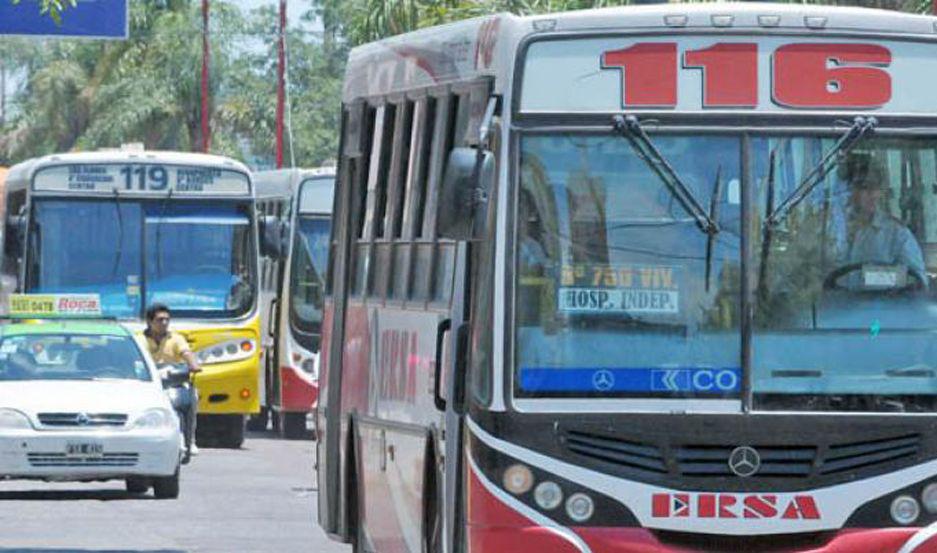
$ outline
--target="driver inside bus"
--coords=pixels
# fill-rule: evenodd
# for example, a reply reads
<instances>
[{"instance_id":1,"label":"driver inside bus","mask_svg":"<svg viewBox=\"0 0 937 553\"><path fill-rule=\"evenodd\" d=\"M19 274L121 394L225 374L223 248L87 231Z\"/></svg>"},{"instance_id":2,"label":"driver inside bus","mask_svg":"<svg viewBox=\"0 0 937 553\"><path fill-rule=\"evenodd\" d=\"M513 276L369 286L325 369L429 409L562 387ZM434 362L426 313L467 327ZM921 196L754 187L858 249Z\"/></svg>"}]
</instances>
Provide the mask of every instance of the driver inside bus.
<instances>
[{"instance_id":1,"label":"driver inside bus","mask_svg":"<svg viewBox=\"0 0 937 553\"><path fill-rule=\"evenodd\" d=\"M887 192L885 174L879 163L865 156L849 158L845 170L850 192L846 249L840 261L841 266L864 264L901 265L914 275L924 289L928 287L927 273L921 248L911 231L899 220L882 209L883 192Z\"/></svg>"}]
</instances>

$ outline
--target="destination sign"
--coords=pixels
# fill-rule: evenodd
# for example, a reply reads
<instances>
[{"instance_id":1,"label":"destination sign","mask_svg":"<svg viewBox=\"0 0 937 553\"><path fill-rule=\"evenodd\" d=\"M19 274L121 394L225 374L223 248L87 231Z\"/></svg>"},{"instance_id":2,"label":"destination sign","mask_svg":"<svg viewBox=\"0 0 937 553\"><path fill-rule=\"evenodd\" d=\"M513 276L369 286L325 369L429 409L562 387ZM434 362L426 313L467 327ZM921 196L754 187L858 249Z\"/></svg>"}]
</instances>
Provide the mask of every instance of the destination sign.
<instances>
[{"instance_id":1,"label":"destination sign","mask_svg":"<svg viewBox=\"0 0 937 553\"><path fill-rule=\"evenodd\" d=\"M612 112L648 110L682 112L700 112L722 110L742 110L750 112L834 111L933 115L932 99L920 91L933 89L937 67L937 47L933 42L807 37L725 36L682 36L671 34L664 36L618 37L548 40L535 42L527 49L521 93L521 110L528 112Z\"/></svg>"},{"instance_id":2,"label":"destination sign","mask_svg":"<svg viewBox=\"0 0 937 553\"><path fill-rule=\"evenodd\" d=\"M557 291L558 311L572 313L621 313L647 315L677 315L680 311L680 296L675 267L646 266L572 265L567 265L561 269L561 284Z\"/></svg>"},{"instance_id":3,"label":"destination sign","mask_svg":"<svg viewBox=\"0 0 937 553\"><path fill-rule=\"evenodd\" d=\"M117 191L122 194L172 193L176 195L200 195L225 196L246 195L250 194L250 184L247 175L238 171L209 167L156 164L98 164L83 163L54 166L38 170L33 180L33 189L37 191L48 191L78 193L111 193Z\"/></svg>"}]
</instances>

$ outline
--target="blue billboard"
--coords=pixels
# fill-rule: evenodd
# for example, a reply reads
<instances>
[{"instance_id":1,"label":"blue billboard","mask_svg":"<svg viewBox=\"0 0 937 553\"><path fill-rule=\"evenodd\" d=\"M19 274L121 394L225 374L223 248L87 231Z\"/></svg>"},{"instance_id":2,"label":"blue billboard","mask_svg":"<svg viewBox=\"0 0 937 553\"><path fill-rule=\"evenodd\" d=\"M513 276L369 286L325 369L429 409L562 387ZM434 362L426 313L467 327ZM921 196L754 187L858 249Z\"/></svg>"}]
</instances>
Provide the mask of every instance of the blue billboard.
<instances>
[{"instance_id":1,"label":"blue billboard","mask_svg":"<svg viewBox=\"0 0 937 553\"><path fill-rule=\"evenodd\" d=\"M124 39L128 37L128 0L77 0L77 5L73 7L69 6L62 11L61 24L57 24L49 15L40 13L40 2L36 0L22 0L14 5L11 0L0 0L0 35L29 35L34 36Z\"/></svg>"}]
</instances>

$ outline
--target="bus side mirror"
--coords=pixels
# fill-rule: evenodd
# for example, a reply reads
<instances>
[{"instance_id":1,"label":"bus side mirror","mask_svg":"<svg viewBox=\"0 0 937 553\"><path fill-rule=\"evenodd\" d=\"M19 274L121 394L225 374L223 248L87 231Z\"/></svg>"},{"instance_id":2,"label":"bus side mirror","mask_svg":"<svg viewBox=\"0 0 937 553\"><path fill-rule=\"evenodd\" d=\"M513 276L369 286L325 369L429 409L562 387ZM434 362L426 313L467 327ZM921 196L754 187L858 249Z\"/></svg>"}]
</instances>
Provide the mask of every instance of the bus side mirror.
<instances>
[{"instance_id":1,"label":"bus side mirror","mask_svg":"<svg viewBox=\"0 0 937 553\"><path fill-rule=\"evenodd\" d=\"M280 259L283 255L285 251L285 226L276 216L270 215L265 215L260 220L260 238L261 254L266 257L273 259Z\"/></svg>"},{"instance_id":2,"label":"bus side mirror","mask_svg":"<svg viewBox=\"0 0 937 553\"><path fill-rule=\"evenodd\" d=\"M449 156L440 191L437 219L437 233L439 237L457 240L468 240L482 237L485 224L490 193L494 176L494 157L491 151L460 147L452 150Z\"/></svg>"},{"instance_id":3,"label":"bus side mirror","mask_svg":"<svg viewBox=\"0 0 937 553\"><path fill-rule=\"evenodd\" d=\"M23 253L23 240L26 235L27 218L23 215L9 216L4 229L4 256L12 258L21 258Z\"/></svg>"}]
</instances>

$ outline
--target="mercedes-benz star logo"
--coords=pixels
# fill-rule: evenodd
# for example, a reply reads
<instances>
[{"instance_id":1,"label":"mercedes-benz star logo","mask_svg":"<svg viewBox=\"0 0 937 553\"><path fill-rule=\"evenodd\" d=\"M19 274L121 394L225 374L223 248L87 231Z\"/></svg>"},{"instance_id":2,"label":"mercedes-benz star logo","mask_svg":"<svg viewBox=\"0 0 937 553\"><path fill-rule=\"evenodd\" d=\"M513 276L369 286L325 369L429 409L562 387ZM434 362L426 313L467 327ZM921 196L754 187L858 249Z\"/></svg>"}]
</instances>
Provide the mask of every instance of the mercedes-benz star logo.
<instances>
[{"instance_id":1,"label":"mercedes-benz star logo","mask_svg":"<svg viewBox=\"0 0 937 553\"><path fill-rule=\"evenodd\" d=\"M747 446L742 446L734 449L731 453L728 460L728 465L734 474L740 477L749 477L755 474L759 470L761 463L760 455L754 448Z\"/></svg>"},{"instance_id":2,"label":"mercedes-benz star logo","mask_svg":"<svg viewBox=\"0 0 937 553\"><path fill-rule=\"evenodd\" d=\"M593 374L592 383L596 390L601 391L608 391L613 387L615 382L614 376L609 370L598 370Z\"/></svg>"},{"instance_id":3,"label":"mercedes-benz star logo","mask_svg":"<svg viewBox=\"0 0 937 553\"><path fill-rule=\"evenodd\" d=\"M76 418L77 425L84 426L90 423L90 419L88 415L85 413L79 413Z\"/></svg>"}]
</instances>

